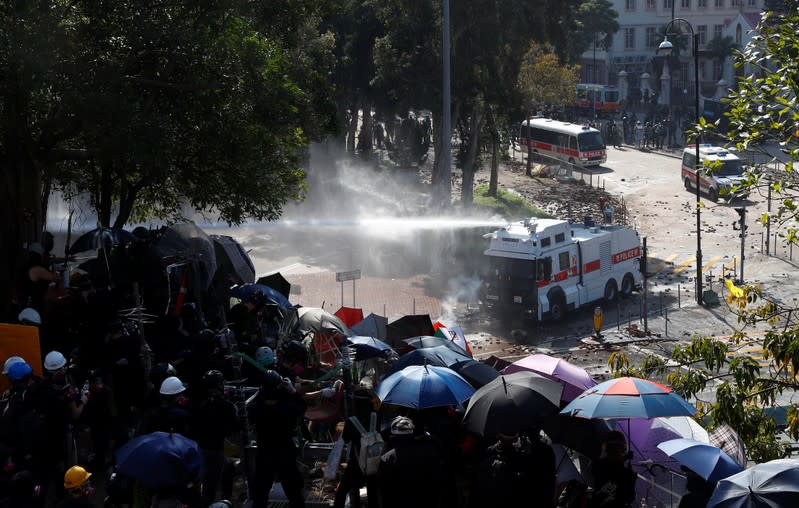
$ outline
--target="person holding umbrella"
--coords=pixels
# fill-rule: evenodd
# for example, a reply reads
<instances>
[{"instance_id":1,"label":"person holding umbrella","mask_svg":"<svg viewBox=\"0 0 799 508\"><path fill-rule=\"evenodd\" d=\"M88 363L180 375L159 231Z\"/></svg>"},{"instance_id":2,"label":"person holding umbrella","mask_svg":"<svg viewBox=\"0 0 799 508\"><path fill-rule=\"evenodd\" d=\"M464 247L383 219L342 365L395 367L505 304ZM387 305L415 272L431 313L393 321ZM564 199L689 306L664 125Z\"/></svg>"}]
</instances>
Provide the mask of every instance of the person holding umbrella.
<instances>
[{"instance_id":1,"label":"person holding umbrella","mask_svg":"<svg viewBox=\"0 0 799 508\"><path fill-rule=\"evenodd\" d=\"M627 443L625 435L618 431L610 431L606 437L601 457L592 464L592 472L594 479L594 490L589 503L589 508L631 508L636 495L635 490L636 475L627 461L632 457L628 452Z\"/></svg>"},{"instance_id":2,"label":"person holding umbrella","mask_svg":"<svg viewBox=\"0 0 799 508\"><path fill-rule=\"evenodd\" d=\"M304 508L303 479L296 462L297 454L294 437L298 419L305 415L306 403L293 387L292 383L273 370L268 370L262 377L260 389L247 406L249 420L255 423L257 447L255 477L251 483L254 508L266 508L269 503L268 497L275 479L279 480L288 499L290 508Z\"/></svg>"},{"instance_id":3,"label":"person holding umbrella","mask_svg":"<svg viewBox=\"0 0 799 508\"><path fill-rule=\"evenodd\" d=\"M681 466L681 470L686 474L686 492L681 499L678 508L705 508L712 495L715 488L715 482L711 483L689 468L685 466Z\"/></svg>"},{"instance_id":4,"label":"person holding umbrella","mask_svg":"<svg viewBox=\"0 0 799 508\"><path fill-rule=\"evenodd\" d=\"M435 441L427 434L415 436L415 423L407 416L397 416L392 420L387 448L381 458L378 474L381 498L381 507L386 508L433 508L447 505L443 498L447 490L448 477L443 457Z\"/></svg>"}]
</instances>

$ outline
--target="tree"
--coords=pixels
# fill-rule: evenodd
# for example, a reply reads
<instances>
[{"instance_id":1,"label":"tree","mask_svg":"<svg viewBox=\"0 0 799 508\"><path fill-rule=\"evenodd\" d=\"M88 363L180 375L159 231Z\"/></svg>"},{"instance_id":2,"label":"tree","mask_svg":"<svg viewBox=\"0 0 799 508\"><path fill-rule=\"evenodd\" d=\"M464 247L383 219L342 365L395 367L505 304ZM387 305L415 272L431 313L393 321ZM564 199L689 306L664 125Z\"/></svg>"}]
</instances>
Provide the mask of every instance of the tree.
<instances>
[{"instance_id":1,"label":"tree","mask_svg":"<svg viewBox=\"0 0 799 508\"><path fill-rule=\"evenodd\" d=\"M716 36L708 42L705 48L705 51L708 57L712 59L723 72L725 62L727 58L732 57L735 51L739 49L739 47L731 36Z\"/></svg>"},{"instance_id":2,"label":"tree","mask_svg":"<svg viewBox=\"0 0 799 508\"><path fill-rule=\"evenodd\" d=\"M582 28L580 40L581 44L576 46L574 50L577 58L594 44L604 49L609 48L612 44L614 34L619 30L618 17L618 12L613 9L613 3L607 0L588 0L580 4L577 10L577 19Z\"/></svg>"},{"instance_id":3,"label":"tree","mask_svg":"<svg viewBox=\"0 0 799 508\"><path fill-rule=\"evenodd\" d=\"M529 112L543 106L557 106L564 105L571 101L576 95L576 85L579 80L579 67L563 63L550 46L532 43L526 53L520 69L517 84ZM531 173L531 165L530 148L528 144L527 172L528 177Z\"/></svg>"},{"instance_id":4,"label":"tree","mask_svg":"<svg viewBox=\"0 0 799 508\"><path fill-rule=\"evenodd\" d=\"M727 303L738 314L738 325L729 341L723 342L707 337L694 337L689 345L674 348L669 365L662 358L648 357L639 367L631 367L624 353L612 355L610 363L616 372L648 377L664 375L675 390L687 397L698 398L699 418L708 418L712 428L725 422L736 430L745 442L750 459L760 462L784 456L787 452L786 445L778 441L776 423L764 410L776 405L780 395L799 389L799 324L794 306L770 299L756 286L737 287L731 286ZM760 220L784 227L783 241L794 245L798 239L796 227L785 226L796 221L799 210L796 191L799 185L794 168L799 156L797 125L799 121L799 75L795 63L799 49L799 35L794 28L799 25L799 1L785 0L785 11L765 13L753 39L736 58L736 65L750 65L757 71L738 81L738 89L729 95L729 128L726 141L740 150L760 152L769 162L752 166L743 185L751 192L771 188L781 205L775 212L763 214ZM754 342L763 348L764 357L771 362L765 369L749 356L728 356L732 351L744 346L744 339L749 347ZM776 145L788 159L781 173L767 172L767 167L774 165L766 149ZM793 402L787 412L787 434L795 439L799 436L799 406ZM701 120L691 136L711 134L714 126ZM714 397L703 400L702 392L713 391ZM747 335L757 325L757 330Z\"/></svg>"},{"instance_id":5,"label":"tree","mask_svg":"<svg viewBox=\"0 0 799 508\"><path fill-rule=\"evenodd\" d=\"M314 87L326 73L331 42L322 36L309 37L308 22L317 18L307 4L293 3L294 11L282 4L261 26L276 33L258 32L258 13L237 2L186 3L156 2L145 9L136 2L14 2L4 0L0 2L0 63L5 71L0 74L0 164L7 180L0 193L3 240L0 281L2 304L7 306L16 259L23 244L37 239L43 228L42 189L49 190L49 182L78 191L90 191L102 225L123 225L131 218L179 216L183 204L233 224L249 219L277 219L286 200L302 198L304 174L301 168L309 137L320 138L335 127L332 103L326 96L327 87ZM302 34L303 45L284 41L285 34Z\"/></svg>"}]
</instances>

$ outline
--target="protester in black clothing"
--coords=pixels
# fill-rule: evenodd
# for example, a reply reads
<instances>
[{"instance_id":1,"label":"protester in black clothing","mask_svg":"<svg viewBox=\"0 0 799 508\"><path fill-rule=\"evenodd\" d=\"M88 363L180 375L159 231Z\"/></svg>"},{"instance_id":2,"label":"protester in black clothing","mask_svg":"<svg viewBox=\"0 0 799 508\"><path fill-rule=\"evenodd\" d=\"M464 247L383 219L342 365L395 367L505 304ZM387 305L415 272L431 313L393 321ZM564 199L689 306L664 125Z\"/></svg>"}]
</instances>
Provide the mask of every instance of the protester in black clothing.
<instances>
[{"instance_id":1,"label":"protester in black clothing","mask_svg":"<svg viewBox=\"0 0 799 508\"><path fill-rule=\"evenodd\" d=\"M635 498L635 487L636 475L628 463L630 457L627 450L626 437L621 432L612 431L606 436L601 457L592 464L592 471L594 479L594 490L589 504L589 508L630 508Z\"/></svg>"},{"instance_id":2,"label":"protester in black clothing","mask_svg":"<svg viewBox=\"0 0 799 508\"><path fill-rule=\"evenodd\" d=\"M390 439L387 444L387 450L382 456L378 477L383 508L430 508L447 506L443 493L450 491L443 483L442 474L446 473L442 455L436 443L428 435L414 436L415 424L409 417L399 416L392 419Z\"/></svg>"},{"instance_id":3,"label":"protester in black clothing","mask_svg":"<svg viewBox=\"0 0 799 508\"><path fill-rule=\"evenodd\" d=\"M715 484L709 482L697 474L692 470L684 466L680 467L686 474L687 483L686 484L686 492L681 499L678 508L705 508L715 489Z\"/></svg>"},{"instance_id":4,"label":"protester in black clothing","mask_svg":"<svg viewBox=\"0 0 799 508\"><path fill-rule=\"evenodd\" d=\"M206 393L192 411L192 427L194 435L203 455L204 463L204 476L202 482L202 496L204 505L208 505L216 499L216 492L221 480L226 461L224 454L224 440L239 430L240 426L234 405L224 398L224 376L220 371L210 370L203 376L203 382ZM232 481L222 484L222 498L232 498Z\"/></svg>"},{"instance_id":5,"label":"protester in black clothing","mask_svg":"<svg viewBox=\"0 0 799 508\"><path fill-rule=\"evenodd\" d=\"M254 508L267 508L269 495L275 478L279 480L288 498L290 508L304 508L303 479L296 465L297 452L294 437L298 424L298 419L302 417L307 407L301 396L297 394L290 381L282 377L276 371L267 371L262 378L261 386L255 397L250 401L247 408L250 421L255 423L257 438L257 447L255 479L251 482Z\"/></svg>"},{"instance_id":6,"label":"protester in black clothing","mask_svg":"<svg viewBox=\"0 0 799 508\"><path fill-rule=\"evenodd\" d=\"M87 472L82 466L74 466L67 470L64 476L64 488L67 493L66 498L59 502L55 508L90 508L96 505L92 501L94 490L91 484L90 479L92 473Z\"/></svg>"},{"instance_id":7,"label":"protester in black clothing","mask_svg":"<svg viewBox=\"0 0 799 508\"><path fill-rule=\"evenodd\" d=\"M188 399L184 394L186 388L180 379L174 376L170 376L163 381L159 390L161 397L161 402L159 406L149 411L143 418L138 434L143 435L158 431L170 433L177 433L187 437L193 438L190 425L190 414L188 410Z\"/></svg>"},{"instance_id":8,"label":"protester in black clothing","mask_svg":"<svg viewBox=\"0 0 799 508\"><path fill-rule=\"evenodd\" d=\"M350 420L346 420L342 435L344 442L350 444L349 453L346 459L346 467L337 487L334 503L334 508L344 508L347 494L350 494L350 505L354 508L360 507L360 498L359 491L362 486L366 485L369 508L378 507L378 491L377 479L374 475L366 476L359 466L358 457L361 451L360 447L361 437L360 433ZM368 430L370 425L371 412L376 411L374 401L375 396L372 391L362 388L357 388L353 395L353 411L363 427Z\"/></svg>"},{"instance_id":9,"label":"protester in black clothing","mask_svg":"<svg viewBox=\"0 0 799 508\"><path fill-rule=\"evenodd\" d=\"M13 475L6 491L8 495L5 504L0 503L0 506L7 508L37 508L41 505L40 492L40 488L36 485L32 475L29 471L19 471Z\"/></svg>"},{"instance_id":10,"label":"protester in black clothing","mask_svg":"<svg viewBox=\"0 0 799 508\"><path fill-rule=\"evenodd\" d=\"M554 453L550 447L541 441L538 433L533 431L534 435L532 439L521 433L499 434L497 441L488 447L478 465L474 499L472 505L476 507L493 505L508 507L531 506L529 494L535 492L535 502L532 506L549 508L554 505L555 479L555 460Z\"/></svg>"},{"instance_id":11,"label":"protester in black clothing","mask_svg":"<svg viewBox=\"0 0 799 508\"><path fill-rule=\"evenodd\" d=\"M260 323L259 314L267 302L267 296L261 291L256 291L246 299L235 305L229 311L227 317L229 328L233 331L236 341L241 345L246 344L255 345L260 337Z\"/></svg>"}]
</instances>

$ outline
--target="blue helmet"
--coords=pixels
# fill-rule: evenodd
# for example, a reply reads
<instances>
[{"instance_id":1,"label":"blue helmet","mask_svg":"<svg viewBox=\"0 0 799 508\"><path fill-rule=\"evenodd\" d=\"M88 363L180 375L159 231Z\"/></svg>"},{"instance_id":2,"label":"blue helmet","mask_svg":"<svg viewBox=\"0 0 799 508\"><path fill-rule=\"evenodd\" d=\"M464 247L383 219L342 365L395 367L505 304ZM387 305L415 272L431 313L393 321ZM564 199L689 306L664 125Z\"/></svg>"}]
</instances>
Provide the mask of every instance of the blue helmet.
<instances>
[{"instance_id":1,"label":"blue helmet","mask_svg":"<svg viewBox=\"0 0 799 508\"><path fill-rule=\"evenodd\" d=\"M23 379L28 376L32 373L32 368L25 361L12 364L8 369L7 376L12 381L18 381Z\"/></svg>"}]
</instances>

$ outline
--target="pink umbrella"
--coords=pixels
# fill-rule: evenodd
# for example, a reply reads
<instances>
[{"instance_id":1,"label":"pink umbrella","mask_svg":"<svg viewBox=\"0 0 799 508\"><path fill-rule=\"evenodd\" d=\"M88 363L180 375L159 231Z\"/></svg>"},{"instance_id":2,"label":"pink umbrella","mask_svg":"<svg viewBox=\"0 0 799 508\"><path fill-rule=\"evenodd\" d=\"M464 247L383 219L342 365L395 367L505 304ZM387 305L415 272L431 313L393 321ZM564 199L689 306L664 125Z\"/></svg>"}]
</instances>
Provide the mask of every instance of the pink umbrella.
<instances>
[{"instance_id":1,"label":"pink umbrella","mask_svg":"<svg viewBox=\"0 0 799 508\"><path fill-rule=\"evenodd\" d=\"M560 383L565 387L560 400L570 402L586 390L597 384L591 376L583 369L565 360L543 354L534 354L515 362L505 368L502 372L506 374L524 370L535 372Z\"/></svg>"}]
</instances>

